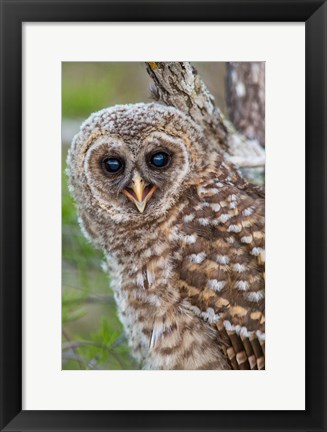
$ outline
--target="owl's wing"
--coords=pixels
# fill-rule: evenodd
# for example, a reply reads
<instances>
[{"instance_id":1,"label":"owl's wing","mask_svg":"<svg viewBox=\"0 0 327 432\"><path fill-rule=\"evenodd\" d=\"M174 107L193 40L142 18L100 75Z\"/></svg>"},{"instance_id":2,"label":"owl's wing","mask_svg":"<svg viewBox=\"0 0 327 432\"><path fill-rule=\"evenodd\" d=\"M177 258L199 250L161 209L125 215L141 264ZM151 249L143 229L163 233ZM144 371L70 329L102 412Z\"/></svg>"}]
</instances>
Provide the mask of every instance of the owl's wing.
<instances>
[{"instance_id":1,"label":"owl's wing","mask_svg":"<svg viewBox=\"0 0 327 432\"><path fill-rule=\"evenodd\" d=\"M264 369L265 335L265 311L264 288L265 283L264 220L264 194L260 188L245 184L236 186L214 179L199 186L180 216L181 249L180 288L183 296L194 312L217 327L220 342L225 353L234 369Z\"/></svg>"}]
</instances>

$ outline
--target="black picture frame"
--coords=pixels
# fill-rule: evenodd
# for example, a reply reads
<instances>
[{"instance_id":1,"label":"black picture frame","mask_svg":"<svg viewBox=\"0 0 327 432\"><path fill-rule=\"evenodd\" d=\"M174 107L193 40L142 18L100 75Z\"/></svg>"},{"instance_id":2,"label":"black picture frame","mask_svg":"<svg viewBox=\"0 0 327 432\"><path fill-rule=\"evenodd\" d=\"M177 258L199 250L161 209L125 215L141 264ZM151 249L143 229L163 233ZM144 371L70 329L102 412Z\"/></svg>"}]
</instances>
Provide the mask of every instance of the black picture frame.
<instances>
[{"instance_id":1,"label":"black picture frame","mask_svg":"<svg viewBox=\"0 0 327 432\"><path fill-rule=\"evenodd\" d=\"M326 336L327 332L326 257L326 125L327 3L321 0L197 0L162 1L57 0L1 0L1 126L0 167L1 191L0 233L1 245L0 251L1 305L0 313L1 327L0 358L0 431L101 431L173 431L243 431L247 430L278 431L286 430L299 431L326 431L327 383ZM294 22L305 22L306 78L306 254L306 331L304 336L306 341L306 411L101 411L22 411L22 175L21 171L22 141L22 22L69 22L127 21L182 21L205 22L209 21ZM297 331L295 325L287 331ZM296 185L290 184L290 192Z\"/></svg>"}]
</instances>

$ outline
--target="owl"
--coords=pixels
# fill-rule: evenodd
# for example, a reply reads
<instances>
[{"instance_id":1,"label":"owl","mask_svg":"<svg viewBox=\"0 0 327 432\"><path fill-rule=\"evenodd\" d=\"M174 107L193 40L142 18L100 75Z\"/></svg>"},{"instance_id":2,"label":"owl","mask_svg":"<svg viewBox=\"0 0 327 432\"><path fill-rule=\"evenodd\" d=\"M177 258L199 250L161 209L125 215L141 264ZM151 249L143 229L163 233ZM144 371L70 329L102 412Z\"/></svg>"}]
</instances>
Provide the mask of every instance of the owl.
<instances>
[{"instance_id":1,"label":"owl","mask_svg":"<svg viewBox=\"0 0 327 432\"><path fill-rule=\"evenodd\" d=\"M264 193L261 188L247 183L223 157L208 144L199 126L186 115L174 108L155 103L114 106L92 114L83 124L72 142L67 161L70 190L76 202L81 228L86 237L104 253L119 313L133 354L144 369L182 369L193 370L264 369L265 328L264 299L265 272L264 231Z\"/></svg>"}]
</instances>

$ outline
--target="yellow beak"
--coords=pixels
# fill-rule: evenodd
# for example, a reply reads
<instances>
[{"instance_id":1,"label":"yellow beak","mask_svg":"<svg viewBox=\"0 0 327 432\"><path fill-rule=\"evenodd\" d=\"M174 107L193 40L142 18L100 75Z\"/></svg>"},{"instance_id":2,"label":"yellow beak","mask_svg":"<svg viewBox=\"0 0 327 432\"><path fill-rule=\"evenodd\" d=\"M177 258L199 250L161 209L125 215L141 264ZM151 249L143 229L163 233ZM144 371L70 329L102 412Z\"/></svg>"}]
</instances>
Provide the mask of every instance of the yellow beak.
<instances>
[{"instance_id":1,"label":"yellow beak","mask_svg":"<svg viewBox=\"0 0 327 432\"><path fill-rule=\"evenodd\" d=\"M126 197L132 201L138 209L140 213L143 213L148 202L157 188L155 185L149 185L145 186L145 183L141 176L136 172L134 175L133 179L129 186L122 191Z\"/></svg>"}]
</instances>

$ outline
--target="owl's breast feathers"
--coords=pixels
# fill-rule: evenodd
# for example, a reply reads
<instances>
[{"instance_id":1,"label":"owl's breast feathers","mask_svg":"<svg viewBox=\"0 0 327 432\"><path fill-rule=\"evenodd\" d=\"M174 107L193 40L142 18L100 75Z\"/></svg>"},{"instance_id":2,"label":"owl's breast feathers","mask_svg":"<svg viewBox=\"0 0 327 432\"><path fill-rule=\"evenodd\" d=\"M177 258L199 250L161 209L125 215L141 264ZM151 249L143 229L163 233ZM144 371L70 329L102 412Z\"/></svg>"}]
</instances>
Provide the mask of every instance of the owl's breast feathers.
<instances>
[{"instance_id":1,"label":"owl's breast feathers","mask_svg":"<svg viewBox=\"0 0 327 432\"><path fill-rule=\"evenodd\" d=\"M206 176L182 198L160 222L127 232L123 230L110 242L117 255L122 254L121 259L123 266L119 298L120 315L134 347L134 352L141 351L140 358L148 358L147 368L188 369L200 368L213 369L228 368L221 356L221 351L232 369L265 369L265 291L264 194L261 189L233 178L229 180L228 173L222 175Z\"/></svg>"},{"instance_id":2,"label":"owl's breast feathers","mask_svg":"<svg viewBox=\"0 0 327 432\"><path fill-rule=\"evenodd\" d=\"M175 229L175 235L179 237L180 247L179 279L178 283L182 297L187 301L195 314L212 324L216 329L225 354L228 358L233 369L264 369L265 329L265 272L264 193L260 188L240 182L237 186L227 180L221 181L218 177L201 182L179 216L179 221Z\"/></svg>"}]
</instances>

